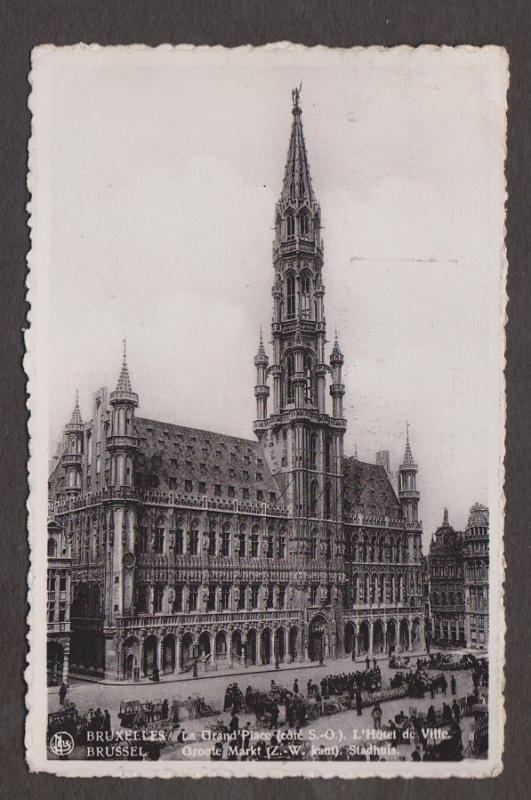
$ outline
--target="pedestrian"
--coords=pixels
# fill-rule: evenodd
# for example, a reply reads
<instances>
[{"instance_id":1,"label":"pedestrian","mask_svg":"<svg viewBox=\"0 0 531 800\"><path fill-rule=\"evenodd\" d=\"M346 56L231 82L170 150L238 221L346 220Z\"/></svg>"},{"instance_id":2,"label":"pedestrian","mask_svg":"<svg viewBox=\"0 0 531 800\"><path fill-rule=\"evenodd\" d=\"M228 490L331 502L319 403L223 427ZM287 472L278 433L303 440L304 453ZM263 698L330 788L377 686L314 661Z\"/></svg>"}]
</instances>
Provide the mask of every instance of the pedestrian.
<instances>
[{"instance_id":1,"label":"pedestrian","mask_svg":"<svg viewBox=\"0 0 531 800\"><path fill-rule=\"evenodd\" d=\"M372 710L371 714L373 719L374 725L375 730L379 730L381 727L382 711L380 704L376 702Z\"/></svg>"},{"instance_id":2,"label":"pedestrian","mask_svg":"<svg viewBox=\"0 0 531 800\"><path fill-rule=\"evenodd\" d=\"M163 720L167 720L168 716L169 704L167 699L164 699L162 703L161 710L161 717Z\"/></svg>"},{"instance_id":3,"label":"pedestrian","mask_svg":"<svg viewBox=\"0 0 531 800\"><path fill-rule=\"evenodd\" d=\"M293 691L295 695L298 695L299 693L299 688L298 681L296 678L294 681L293 687Z\"/></svg>"},{"instance_id":4,"label":"pedestrian","mask_svg":"<svg viewBox=\"0 0 531 800\"><path fill-rule=\"evenodd\" d=\"M460 708L458 703L456 699L455 698L452 704L452 711L455 719L458 724L460 721Z\"/></svg>"},{"instance_id":5,"label":"pedestrian","mask_svg":"<svg viewBox=\"0 0 531 800\"><path fill-rule=\"evenodd\" d=\"M104 715L102 728L104 732L110 733L112 728L111 723L111 718L108 710L106 708L104 711Z\"/></svg>"},{"instance_id":6,"label":"pedestrian","mask_svg":"<svg viewBox=\"0 0 531 800\"><path fill-rule=\"evenodd\" d=\"M64 705L68 689L66 683L62 681L59 691L59 701L61 705Z\"/></svg>"},{"instance_id":7,"label":"pedestrian","mask_svg":"<svg viewBox=\"0 0 531 800\"><path fill-rule=\"evenodd\" d=\"M412 760L418 762L422 760L421 756L420 747L416 746L411 756Z\"/></svg>"},{"instance_id":8,"label":"pedestrian","mask_svg":"<svg viewBox=\"0 0 531 800\"><path fill-rule=\"evenodd\" d=\"M232 707L233 703L233 699L232 684L230 684L227 688L225 692L224 705L223 710L226 711Z\"/></svg>"},{"instance_id":9,"label":"pedestrian","mask_svg":"<svg viewBox=\"0 0 531 800\"><path fill-rule=\"evenodd\" d=\"M368 656L367 656L365 661L366 663L366 670L369 671L370 669L370 661Z\"/></svg>"},{"instance_id":10,"label":"pedestrian","mask_svg":"<svg viewBox=\"0 0 531 800\"><path fill-rule=\"evenodd\" d=\"M357 687L355 696L356 698L356 704L357 716L361 716L362 714L363 703L362 698L361 690Z\"/></svg>"},{"instance_id":11,"label":"pedestrian","mask_svg":"<svg viewBox=\"0 0 531 800\"><path fill-rule=\"evenodd\" d=\"M427 724L430 726L434 727L436 724L436 714L435 709L433 705L430 705L430 706L427 713Z\"/></svg>"},{"instance_id":12,"label":"pedestrian","mask_svg":"<svg viewBox=\"0 0 531 800\"><path fill-rule=\"evenodd\" d=\"M174 723L178 723L179 721L179 703L175 700L174 700L171 707L172 711L172 718Z\"/></svg>"},{"instance_id":13,"label":"pedestrian","mask_svg":"<svg viewBox=\"0 0 531 800\"><path fill-rule=\"evenodd\" d=\"M274 702L271 711L271 726L270 724L271 729L276 729L278 725L278 721L280 713L279 707Z\"/></svg>"},{"instance_id":14,"label":"pedestrian","mask_svg":"<svg viewBox=\"0 0 531 800\"><path fill-rule=\"evenodd\" d=\"M446 696L447 692L448 684L446 679L443 674L443 676L441 678L441 686L444 696Z\"/></svg>"},{"instance_id":15,"label":"pedestrian","mask_svg":"<svg viewBox=\"0 0 531 800\"><path fill-rule=\"evenodd\" d=\"M443 703L442 720L444 725L449 725L452 721L453 717L451 708L447 703Z\"/></svg>"},{"instance_id":16,"label":"pedestrian","mask_svg":"<svg viewBox=\"0 0 531 800\"><path fill-rule=\"evenodd\" d=\"M452 675L451 678L451 691L452 695L456 695L456 680L454 675Z\"/></svg>"},{"instance_id":17,"label":"pedestrian","mask_svg":"<svg viewBox=\"0 0 531 800\"><path fill-rule=\"evenodd\" d=\"M229 731L232 733L236 733L239 729L239 717L235 714L234 714L231 719L229 725Z\"/></svg>"}]
</instances>

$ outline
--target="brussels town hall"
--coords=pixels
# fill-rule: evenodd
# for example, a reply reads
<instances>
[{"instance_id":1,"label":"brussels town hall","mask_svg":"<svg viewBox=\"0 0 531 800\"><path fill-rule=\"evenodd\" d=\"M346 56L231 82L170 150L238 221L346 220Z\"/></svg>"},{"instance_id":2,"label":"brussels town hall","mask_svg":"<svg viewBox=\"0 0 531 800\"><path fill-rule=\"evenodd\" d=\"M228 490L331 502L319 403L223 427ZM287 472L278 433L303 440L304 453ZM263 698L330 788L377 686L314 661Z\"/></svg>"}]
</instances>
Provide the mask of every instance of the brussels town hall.
<instances>
[{"instance_id":1,"label":"brussels town hall","mask_svg":"<svg viewBox=\"0 0 531 800\"><path fill-rule=\"evenodd\" d=\"M139 396L133 391L125 355L115 391L101 389L94 394L92 420L83 423L77 401L50 474L48 549L50 563L59 558L69 566L70 597L65 600L62 635L49 636L48 667L64 678L69 671L127 680L164 673L208 672L270 664L419 649L424 646L425 608L424 566L416 484L417 469L408 439L395 490L385 465L364 463L343 453L343 440L348 421L343 416L342 354L337 337L329 354L326 350L324 264L320 209L312 184L303 133L298 90L293 93L292 127L281 195L275 210L272 345L268 355L261 339L254 362L256 366L254 439L245 439L143 418L138 415Z\"/></svg>"}]
</instances>

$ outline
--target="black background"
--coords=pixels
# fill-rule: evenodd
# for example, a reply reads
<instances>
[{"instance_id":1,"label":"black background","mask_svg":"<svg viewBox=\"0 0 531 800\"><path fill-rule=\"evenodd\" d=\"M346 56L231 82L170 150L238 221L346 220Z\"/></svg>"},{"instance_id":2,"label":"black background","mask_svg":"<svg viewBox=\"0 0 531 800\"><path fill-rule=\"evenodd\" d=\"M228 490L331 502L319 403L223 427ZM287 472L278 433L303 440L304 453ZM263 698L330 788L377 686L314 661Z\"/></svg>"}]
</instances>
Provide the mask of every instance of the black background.
<instances>
[{"instance_id":1,"label":"black background","mask_svg":"<svg viewBox=\"0 0 531 800\"><path fill-rule=\"evenodd\" d=\"M1 268L0 307L0 387L0 525L1 612L0 797L72 798L115 797L163 798L184 795L191 800L209 795L217 800L234 795L262 798L278 793L295 798L310 796L405 798L419 797L518 798L529 797L531 752L529 728L525 730L531 708L529 670L531 647L530 471L526 456L531 438L529 403L531 367L531 264L530 104L531 92L531 1L419 0L415 1L275 0L211 1L71 0L0 0L0 139L1 147L0 222ZM510 63L507 178L508 182L507 225L508 276L506 494L507 719L503 774L494 780L360 780L356 781L285 779L280 784L272 780L69 779L29 774L23 757L24 683L27 547L25 524L27 442L22 328L27 324L24 286L29 238L27 226L26 151L31 118L27 108L30 48L41 43L162 44L258 45L281 40L346 48L356 45L497 44L507 47Z\"/></svg>"}]
</instances>

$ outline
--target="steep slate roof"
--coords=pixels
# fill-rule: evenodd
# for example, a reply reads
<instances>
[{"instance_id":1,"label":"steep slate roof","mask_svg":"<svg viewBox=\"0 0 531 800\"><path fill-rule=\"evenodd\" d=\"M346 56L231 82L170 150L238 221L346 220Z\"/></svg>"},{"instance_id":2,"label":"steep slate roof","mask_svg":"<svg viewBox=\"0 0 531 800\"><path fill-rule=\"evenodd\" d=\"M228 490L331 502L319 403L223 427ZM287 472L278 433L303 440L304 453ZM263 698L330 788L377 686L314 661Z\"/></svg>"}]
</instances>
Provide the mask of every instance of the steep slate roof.
<instances>
[{"instance_id":1,"label":"steep slate roof","mask_svg":"<svg viewBox=\"0 0 531 800\"><path fill-rule=\"evenodd\" d=\"M402 517L401 506L384 467L380 465L369 464L352 457L345 457L344 462L343 508L346 513L364 512L372 515L389 516L396 519Z\"/></svg>"},{"instance_id":2,"label":"steep slate roof","mask_svg":"<svg viewBox=\"0 0 531 800\"><path fill-rule=\"evenodd\" d=\"M250 500L257 501L256 492L262 489L264 502L270 502L269 493L274 493L279 505L284 504L279 500L280 492L269 470L261 448L258 442L233 436L145 419L136 417L135 422L135 433L139 440L138 455L135 464L136 473L144 477L144 485L163 490L169 490L169 479L174 478L176 491L185 492L185 480L192 481L194 495L199 493L215 497L214 485L222 485L222 497L228 498L227 486L234 486L236 499L243 500L243 487L250 490ZM206 484L206 490L200 493L197 485L201 482Z\"/></svg>"}]
</instances>

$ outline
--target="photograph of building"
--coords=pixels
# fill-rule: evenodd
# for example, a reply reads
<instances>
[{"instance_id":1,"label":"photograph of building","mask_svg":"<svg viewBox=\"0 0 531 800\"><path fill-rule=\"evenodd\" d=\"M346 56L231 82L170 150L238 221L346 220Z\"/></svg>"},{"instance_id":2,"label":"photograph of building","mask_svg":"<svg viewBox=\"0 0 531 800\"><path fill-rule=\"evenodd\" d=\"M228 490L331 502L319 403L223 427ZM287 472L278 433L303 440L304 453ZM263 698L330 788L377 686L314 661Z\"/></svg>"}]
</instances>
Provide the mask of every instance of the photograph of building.
<instances>
[{"instance_id":1,"label":"photograph of building","mask_svg":"<svg viewBox=\"0 0 531 800\"><path fill-rule=\"evenodd\" d=\"M325 266L320 207L312 182L303 131L300 93L292 92L292 125L281 193L274 212L271 344L267 348L261 332L256 355L256 418L246 425L256 438L241 438L144 418L138 412L142 399L134 390L124 344L123 362L114 391L95 391L91 420L82 421L77 400L49 477L49 531L61 531L71 557L72 582L70 671L128 681L152 675L260 665L420 650L424 648L426 601L417 473L408 428L395 488L385 454L379 453L374 465L344 453L343 441L348 422L344 414L343 355L337 335L328 349L325 313ZM478 597L476 562L479 522L471 525L467 555L470 597ZM479 630L479 616L475 610L466 627ZM234 392L250 392L252 387L240 385L235 375Z\"/></svg>"}]
</instances>

